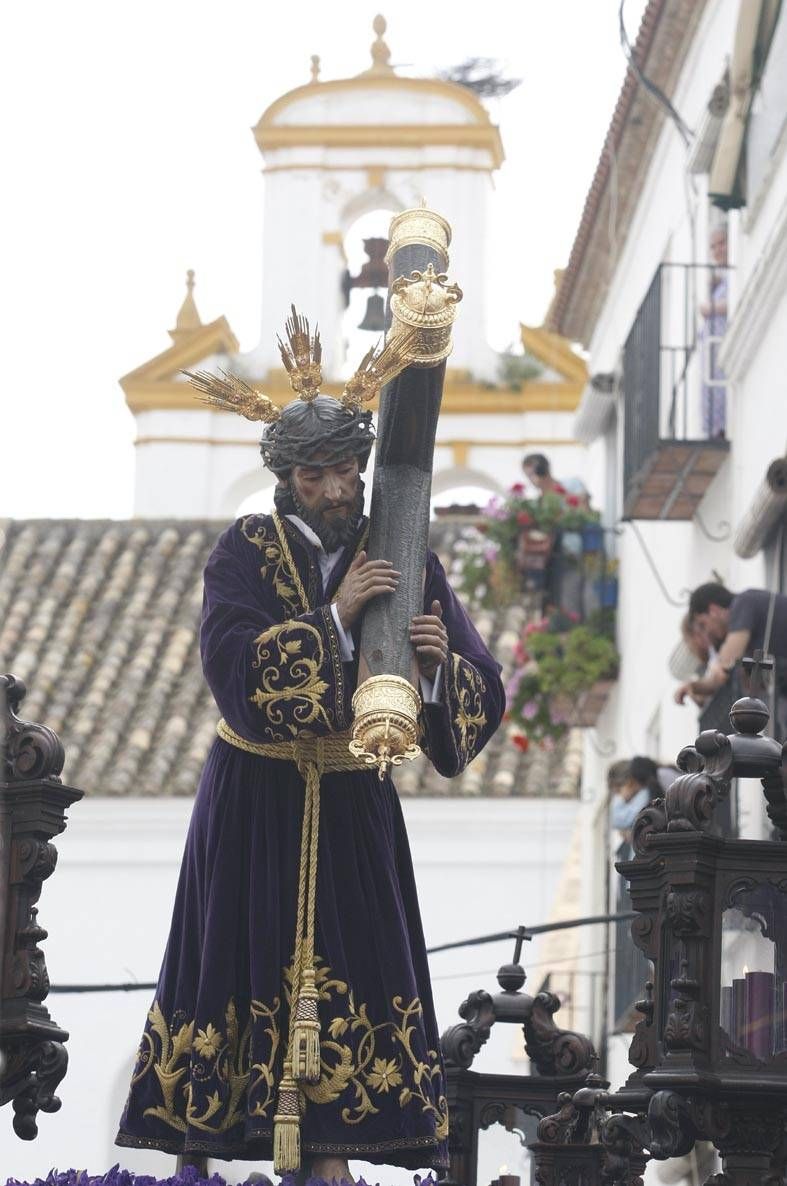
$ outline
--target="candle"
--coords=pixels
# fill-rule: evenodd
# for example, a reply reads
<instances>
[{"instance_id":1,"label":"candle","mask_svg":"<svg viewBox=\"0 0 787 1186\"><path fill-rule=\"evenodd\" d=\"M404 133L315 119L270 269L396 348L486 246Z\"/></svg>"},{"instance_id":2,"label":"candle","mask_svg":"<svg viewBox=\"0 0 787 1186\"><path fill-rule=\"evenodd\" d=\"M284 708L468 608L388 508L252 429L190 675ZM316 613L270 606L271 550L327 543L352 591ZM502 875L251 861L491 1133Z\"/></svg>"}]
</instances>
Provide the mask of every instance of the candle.
<instances>
[{"instance_id":1,"label":"candle","mask_svg":"<svg viewBox=\"0 0 787 1186\"><path fill-rule=\"evenodd\" d=\"M720 1025L722 1029L726 1034L729 1040L728 1044L732 1046L733 1040L733 1014L732 995L733 991L731 986L722 986L721 990L720 1009Z\"/></svg>"},{"instance_id":2,"label":"candle","mask_svg":"<svg viewBox=\"0 0 787 1186\"><path fill-rule=\"evenodd\" d=\"M745 1014L745 982L742 978L732 980L732 1028L730 1034L731 1044L736 1047L744 1046Z\"/></svg>"},{"instance_id":3,"label":"candle","mask_svg":"<svg viewBox=\"0 0 787 1186\"><path fill-rule=\"evenodd\" d=\"M769 972L747 972L745 978L745 1038L744 1045L759 1059L766 1060L770 1058L773 1052L774 1006L773 998L774 990L774 974Z\"/></svg>"}]
</instances>

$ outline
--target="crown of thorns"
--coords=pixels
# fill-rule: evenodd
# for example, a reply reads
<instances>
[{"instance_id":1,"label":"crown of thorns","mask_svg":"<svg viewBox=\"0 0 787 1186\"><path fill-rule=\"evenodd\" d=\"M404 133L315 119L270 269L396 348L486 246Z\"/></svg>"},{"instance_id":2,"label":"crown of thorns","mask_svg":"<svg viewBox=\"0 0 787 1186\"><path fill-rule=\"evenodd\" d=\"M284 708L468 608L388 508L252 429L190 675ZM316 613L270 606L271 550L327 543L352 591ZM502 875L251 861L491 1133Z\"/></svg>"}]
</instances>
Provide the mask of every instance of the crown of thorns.
<instances>
[{"instance_id":1,"label":"crown of thorns","mask_svg":"<svg viewBox=\"0 0 787 1186\"><path fill-rule=\"evenodd\" d=\"M407 350L416 331L391 339L380 349L372 347L366 354L338 400L320 393L322 348L318 329L311 335L308 321L293 305L285 326L287 342L277 339L282 359L292 387L298 397L283 408L278 407L271 399L234 374L224 371L214 374L205 371L183 372L197 392L197 398L210 406L239 414L252 421L266 423L260 446L263 463L279 476L300 464L329 465L346 456L357 455L365 467L374 438L370 411L361 411L362 404L370 402L385 384L409 364Z\"/></svg>"}]
</instances>

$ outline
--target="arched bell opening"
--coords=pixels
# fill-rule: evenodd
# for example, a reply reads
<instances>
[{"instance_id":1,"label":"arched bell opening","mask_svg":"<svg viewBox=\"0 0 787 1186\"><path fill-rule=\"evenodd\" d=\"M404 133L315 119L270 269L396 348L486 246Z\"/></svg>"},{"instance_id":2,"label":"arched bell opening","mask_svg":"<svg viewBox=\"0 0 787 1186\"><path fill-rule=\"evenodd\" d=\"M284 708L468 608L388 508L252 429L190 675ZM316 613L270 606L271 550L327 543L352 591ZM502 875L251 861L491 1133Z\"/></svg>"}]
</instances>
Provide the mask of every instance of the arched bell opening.
<instances>
[{"instance_id":1,"label":"arched bell opening","mask_svg":"<svg viewBox=\"0 0 787 1186\"><path fill-rule=\"evenodd\" d=\"M385 257L388 241L388 230L392 216L397 212L392 204L366 211L354 220L346 232L343 242L347 265L342 281L344 311L341 318L341 331L344 361L340 373L342 378L350 377L363 355L384 336L388 273Z\"/></svg>"}]
</instances>

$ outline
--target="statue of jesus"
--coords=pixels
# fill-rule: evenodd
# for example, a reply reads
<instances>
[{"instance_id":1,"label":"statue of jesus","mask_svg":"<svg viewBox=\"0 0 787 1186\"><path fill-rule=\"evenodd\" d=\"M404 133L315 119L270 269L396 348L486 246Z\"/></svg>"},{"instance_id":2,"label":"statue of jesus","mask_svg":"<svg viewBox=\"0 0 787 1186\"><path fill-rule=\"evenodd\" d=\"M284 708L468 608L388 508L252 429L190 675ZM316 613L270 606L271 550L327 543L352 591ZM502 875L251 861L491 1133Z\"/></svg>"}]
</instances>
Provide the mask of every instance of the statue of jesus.
<instances>
[{"instance_id":1,"label":"statue of jesus","mask_svg":"<svg viewBox=\"0 0 787 1186\"><path fill-rule=\"evenodd\" d=\"M243 516L222 534L206 566L201 637L202 666L222 717L197 790L163 966L144 1030L117 1143L174 1152L196 1162L201 1157L268 1161L330 1181L350 1179L349 1158L416 1169L447 1167L448 1118L442 1062L410 852L395 785L348 751L361 622L367 605L394 595L400 576L386 559L368 559L363 476L374 438L370 411L318 393L313 371L318 342L311 338L308 363L294 364L293 385L303 393L266 426L261 445L263 461L276 477L274 512ZM423 606L408 627L421 683L421 745L439 773L454 777L478 754L498 727L505 704L498 668L452 589L437 555L429 551L423 579Z\"/></svg>"}]
</instances>

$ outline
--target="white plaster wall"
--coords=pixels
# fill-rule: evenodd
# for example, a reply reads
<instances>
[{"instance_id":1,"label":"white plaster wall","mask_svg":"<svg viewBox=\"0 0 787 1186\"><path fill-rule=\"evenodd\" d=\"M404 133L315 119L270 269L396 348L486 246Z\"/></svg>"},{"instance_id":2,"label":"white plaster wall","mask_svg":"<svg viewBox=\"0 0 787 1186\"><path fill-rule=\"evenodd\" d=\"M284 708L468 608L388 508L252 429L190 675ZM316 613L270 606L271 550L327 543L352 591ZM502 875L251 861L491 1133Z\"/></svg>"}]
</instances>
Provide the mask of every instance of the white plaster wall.
<instances>
[{"instance_id":1,"label":"white plaster wall","mask_svg":"<svg viewBox=\"0 0 787 1186\"><path fill-rule=\"evenodd\" d=\"M147 518L210 518L231 521L245 497L273 486L274 477L263 468L259 453L260 426L230 414L197 409L191 410L152 410L137 414L135 516ZM441 415L438 425L434 464L434 490L443 490L455 466L453 449L446 442L470 442L466 466L482 476L482 483L503 491L522 479L521 459L528 451L543 451L549 456L554 472L561 477L587 477L588 450L571 439L572 412L530 412L513 415L480 412Z\"/></svg>"},{"instance_id":2,"label":"white plaster wall","mask_svg":"<svg viewBox=\"0 0 787 1186\"><path fill-rule=\"evenodd\" d=\"M190 800L91 799L74 806L67 830L57 841L60 857L54 879L44 886L39 915L50 936L44 945L52 983L108 983L156 980L168 930L181 855L191 809ZM574 800L462 800L404 800L427 943L436 944L549 919L566 842L579 806ZM69 1032L69 1071L59 1092L63 1105L59 1113L40 1117L40 1136L32 1145L12 1137L3 1144L2 1174L29 1180L55 1166L102 1172L117 1161L136 1172L172 1173L174 1158L156 1152L117 1149L113 1142L151 992L79 995L50 994L47 1004L55 1020ZM457 1020L457 1006L472 988L494 988L496 967L511 959L511 943L436 954L430 962L440 1029ZM513 1072L525 1069L519 1034L512 1027L500 1031L478 1059L479 1068ZM489 1180L503 1163L515 1165L516 1149L502 1129L485 1136L480 1181ZM249 1163L215 1164L229 1182L242 1181ZM525 951L525 962L534 968L530 984L541 981L536 944ZM385 1180L411 1184L412 1174L392 1171Z\"/></svg>"},{"instance_id":3,"label":"white plaster wall","mask_svg":"<svg viewBox=\"0 0 787 1186\"><path fill-rule=\"evenodd\" d=\"M715 570L732 589L765 584L764 557L743 561L733 552L732 535L770 461L787 447L787 381L784 364L784 343L787 332L787 253L783 247L787 222L787 161L784 136L777 137L773 157L758 192L731 228L732 263L736 268L723 364L730 379L727 410L730 454L704 497L694 521L686 523L638 522L637 526L673 603L659 588L631 525L623 525L617 544L620 561L619 647L621 652L620 679L594 734L586 737L583 772L583 799L595 804L595 834L601 835L606 806L606 768L611 759L644 751L667 763L697 732L697 711L673 704L674 683L665 664L676 640L688 590L711 578ZM655 153L629 236L591 342L591 371L615 370L630 325L658 264L664 259L706 261L708 214L703 180L697 181L694 195L687 186L684 148L668 122ZM708 7L673 101L689 125L697 127L698 117L732 47L737 4L721 0ZM606 522L614 523L621 512L618 491L621 439L614 425L587 450L587 471L594 500L604 500ZM741 813L744 835L763 835L763 803L757 787L741 785ZM629 1074L626 1055L630 1037L622 1035L609 1041L609 1077L614 1088ZM586 883L585 910L596 908L604 883L604 845L595 845L595 869ZM777 39L771 66L777 75L787 61L787 35ZM787 111L762 113L772 131ZM650 1167L650 1181L665 1179L657 1167ZM582 938L586 957L591 943L589 933ZM770 93L784 96L780 84Z\"/></svg>"},{"instance_id":4,"label":"white plaster wall","mask_svg":"<svg viewBox=\"0 0 787 1186\"><path fill-rule=\"evenodd\" d=\"M273 126L321 125L374 125L381 126L405 124L458 124L477 125L479 120L462 99L441 93L434 93L416 86L408 88L406 79L399 79L397 84L383 87L373 84L365 89L357 78L347 91L338 89L305 91L275 114Z\"/></svg>"}]
</instances>

